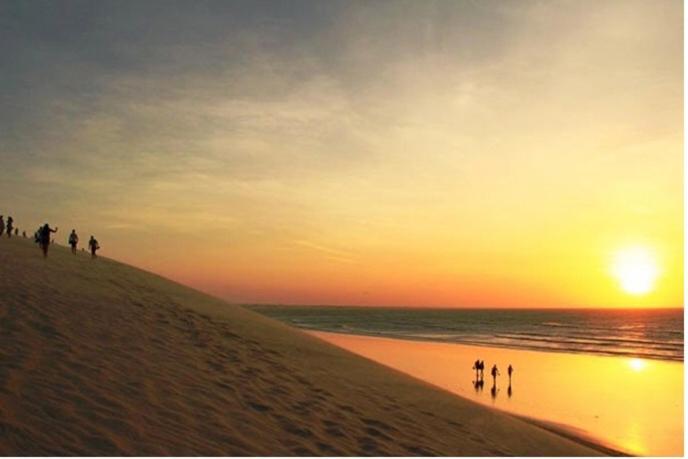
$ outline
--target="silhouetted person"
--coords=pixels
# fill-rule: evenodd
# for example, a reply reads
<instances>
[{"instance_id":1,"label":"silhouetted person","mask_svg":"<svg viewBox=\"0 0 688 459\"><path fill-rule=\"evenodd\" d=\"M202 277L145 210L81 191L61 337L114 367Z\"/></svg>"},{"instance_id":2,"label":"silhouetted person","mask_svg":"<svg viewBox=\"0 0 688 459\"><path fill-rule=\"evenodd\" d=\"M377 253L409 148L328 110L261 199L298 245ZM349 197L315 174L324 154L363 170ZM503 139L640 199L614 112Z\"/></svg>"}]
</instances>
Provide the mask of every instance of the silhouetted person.
<instances>
[{"instance_id":1,"label":"silhouetted person","mask_svg":"<svg viewBox=\"0 0 688 459\"><path fill-rule=\"evenodd\" d=\"M484 370L485 366L484 361L483 362L481 359L479 368L480 372L480 379L481 381L484 380Z\"/></svg>"},{"instance_id":2,"label":"silhouetted person","mask_svg":"<svg viewBox=\"0 0 688 459\"><path fill-rule=\"evenodd\" d=\"M71 247L72 254L76 254L77 250L77 246L79 239L74 229L73 229L70 234L68 242Z\"/></svg>"},{"instance_id":3,"label":"silhouetted person","mask_svg":"<svg viewBox=\"0 0 688 459\"><path fill-rule=\"evenodd\" d=\"M22 236L25 240L27 237L26 231L22 231Z\"/></svg>"},{"instance_id":4,"label":"silhouetted person","mask_svg":"<svg viewBox=\"0 0 688 459\"><path fill-rule=\"evenodd\" d=\"M509 386L511 383L512 374L514 370L511 364L509 364L508 368L507 372L508 370Z\"/></svg>"},{"instance_id":5,"label":"silhouetted person","mask_svg":"<svg viewBox=\"0 0 688 459\"><path fill-rule=\"evenodd\" d=\"M54 229L50 228L49 224L45 223L39 230L39 243L44 254L44 258L47 257L48 250L50 243L51 232L52 234L58 231L57 227Z\"/></svg>"},{"instance_id":6,"label":"silhouetted person","mask_svg":"<svg viewBox=\"0 0 688 459\"><path fill-rule=\"evenodd\" d=\"M3 215L0 215L0 236L2 236L5 230L5 223Z\"/></svg>"},{"instance_id":7,"label":"silhouetted person","mask_svg":"<svg viewBox=\"0 0 688 459\"><path fill-rule=\"evenodd\" d=\"M14 229L13 226L13 218L10 216L8 216L7 221L6 231L7 231L8 238L11 238L12 233Z\"/></svg>"},{"instance_id":8,"label":"silhouetted person","mask_svg":"<svg viewBox=\"0 0 688 459\"><path fill-rule=\"evenodd\" d=\"M474 369L476 373L476 378L475 376L476 382L479 378L479 374L480 362L481 361L477 360L474 362L473 369Z\"/></svg>"},{"instance_id":9,"label":"silhouetted person","mask_svg":"<svg viewBox=\"0 0 688 459\"><path fill-rule=\"evenodd\" d=\"M496 377L501 374L499 372L499 371L497 368L496 364L494 364L491 370L491 374L493 378L493 385L496 385Z\"/></svg>"},{"instance_id":10,"label":"silhouetted person","mask_svg":"<svg viewBox=\"0 0 688 459\"><path fill-rule=\"evenodd\" d=\"M19 234L19 230L17 227L15 230L15 236L18 236Z\"/></svg>"},{"instance_id":11,"label":"silhouetted person","mask_svg":"<svg viewBox=\"0 0 688 459\"><path fill-rule=\"evenodd\" d=\"M89 241L89 248L91 252L92 258L96 258L96 251L101 248L100 247L98 242L94 237L92 234Z\"/></svg>"}]
</instances>

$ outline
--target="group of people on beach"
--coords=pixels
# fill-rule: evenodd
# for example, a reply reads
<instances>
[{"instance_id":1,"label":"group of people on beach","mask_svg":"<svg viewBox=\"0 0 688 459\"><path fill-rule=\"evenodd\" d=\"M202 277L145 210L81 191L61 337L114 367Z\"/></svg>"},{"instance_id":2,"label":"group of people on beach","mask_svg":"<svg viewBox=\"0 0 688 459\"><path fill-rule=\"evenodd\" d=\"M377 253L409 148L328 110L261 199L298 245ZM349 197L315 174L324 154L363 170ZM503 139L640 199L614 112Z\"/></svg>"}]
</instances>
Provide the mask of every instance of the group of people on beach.
<instances>
[{"instance_id":1,"label":"group of people on beach","mask_svg":"<svg viewBox=\"0 0 688 459\"><path fill-rule=\"evenodd\" d=\"M50 244L55 242L51 238L51 234L57 232L58 228L51 228L49 224L45 223L34 232L34 242L39 245L45 258L47 257ZM6 233L9 239L13 234L17 237L19 233L19 229L14 226L14 221L12 217L8 215L6 223L3 215L0 215L0 237ZM68 239L68 244L70 245L72 253L76 255L79 238L75 230L73 228ZM88 245L92 258L96 258L96 252L100 249L100 245L93 235L91 235ZM26 231L22 231L22 237L27 238Z\"/></svg>"},{"instance_id":2,"label":"group of people on beach","mask_svg":"<svg viewBox=\"0 0 688 459\"><path fill-rule=\"evenodd\" d=\"M35 242L38 243L42 250L45 258L47 257L48 249L51 242L51 233L57 232L58 228L51 228L47 222L43 226L39 227L34 236L35 238ZM68 239L68 243L71 248L72 254L76 254L79 238L74 228L72 230ZM92 234L88 243L89 250L92 258L96 258L96 253L100 248L99 243Z\"/></svg>"},{"instance_id":3,"label":"group of people on beach","mask_svg":"<svg viewBox=\"0 0 688 459\"><path fill-rule=\"evenodd\" d=\"M475 377L474 386L477 391L482 390L484 383L484 374L485 364L483 360L478 359L474 363L472 369L475 370ZM497 378L500 374L499 369L495 363L491 368L490 372L493 379L493 385L491 389L491 394L494 399L497 393ZM507 370L509 380L508 393L510 398L512 394L512 390L511 386L512 376L514 369L510 363Z\"/></svg>"},{"instance_id":4,"label":"group of people on beach","mask_svg":"<svg viewBox=\"0 0 688 459\"><path fill-rule=\"evenodd\" d=\"M68 242L71 248L72 253L75 254L77 253L77 247L79 240L79 238L74 228L72 230L69 237ZM92 234L89 240L88 245L92 258L96 258L96 251L100 249L98 241L97 241Z\"/></svg>"},{"instance_id":5,"label":"group of people on beach","mask_svg":"<svg viewBox=\"0 0 688 459\"><path fill-rule=\"evenodd\" d=\"M0 236L6 234L8 238L11 238L13 234L16 236L18 236L19 229L14 227L14 219L9 215L5 224L4 216L0 214Z\"/></svg>"}]
</instances>

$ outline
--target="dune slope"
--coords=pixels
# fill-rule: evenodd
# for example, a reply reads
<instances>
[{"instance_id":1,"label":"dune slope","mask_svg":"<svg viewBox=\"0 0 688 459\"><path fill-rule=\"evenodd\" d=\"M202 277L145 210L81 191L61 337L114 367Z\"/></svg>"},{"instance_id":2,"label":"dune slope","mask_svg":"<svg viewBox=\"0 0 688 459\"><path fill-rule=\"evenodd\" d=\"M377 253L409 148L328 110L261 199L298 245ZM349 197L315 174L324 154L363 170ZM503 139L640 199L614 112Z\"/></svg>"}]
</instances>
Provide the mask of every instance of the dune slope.
<instances>
[{"instance_id":1,"label":"dune slope","mask_svg":"<svg viewBox=\"0 0 688 459\"><path fill-rule=\"evenodd\" d=\"M0 244L0 455L517 455L598 455L599 451L520 420L460 398L338 348L279 323L140 270L103 258L92 260L85 254L71 255L66 248L53 246L47 261L29 240L1 239Z\"/></svg>"}]
</instances>

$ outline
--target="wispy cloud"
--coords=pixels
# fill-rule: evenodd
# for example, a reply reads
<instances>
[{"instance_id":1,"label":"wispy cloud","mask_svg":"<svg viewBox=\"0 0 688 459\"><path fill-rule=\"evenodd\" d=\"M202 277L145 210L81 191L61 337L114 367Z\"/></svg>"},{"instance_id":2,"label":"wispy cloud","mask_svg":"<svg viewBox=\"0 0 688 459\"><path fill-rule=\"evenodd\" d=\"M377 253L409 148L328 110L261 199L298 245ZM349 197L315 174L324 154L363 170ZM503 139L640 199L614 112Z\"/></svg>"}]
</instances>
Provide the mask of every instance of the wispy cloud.
<instances>
[{"instance_id":1,"label":"wispy cloud","mask_svg":"<svg viewBox=\"0 0 688 459\"><path fill-rule=\"evenodd\" d=\"M314 251L325 254L325 258L336 261L348 263L354 263L356 262L354 253L347 251L325 246L304 240L297 240L292 242L297 246L305 247Z\"/></svg>"}]
</instances>

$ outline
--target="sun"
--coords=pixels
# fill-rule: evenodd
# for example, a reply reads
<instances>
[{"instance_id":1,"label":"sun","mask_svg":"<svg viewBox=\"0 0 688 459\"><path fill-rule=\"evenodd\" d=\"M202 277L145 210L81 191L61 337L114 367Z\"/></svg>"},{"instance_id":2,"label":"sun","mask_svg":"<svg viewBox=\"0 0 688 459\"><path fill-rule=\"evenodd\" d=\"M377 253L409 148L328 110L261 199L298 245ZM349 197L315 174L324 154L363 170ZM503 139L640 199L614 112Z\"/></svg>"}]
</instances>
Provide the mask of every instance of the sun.
<instances>
[{"instance_id":1,"label":"sun","mask_svg":"<svg viewBox=\"0 0 688 459\"><path fill-rule=\"evenodd\" d=\"M618 251L614 256L612 272L619 282L622 289L629 294L638 295L647 294L653 290L658 273L657 263L651 251L644 247L629 247Z\"/></svg>"},{"instance_id":2,"label":"sun","mask_svg":"<svg viewBox=\"0 0 688 459\"><path fill-rule=\"evenodd\" d=\"M628 362L628 363L632 370L639 372L646 368L646 361L642 359L638 358L631 358Z\"/></svg>"}]
</instances>

